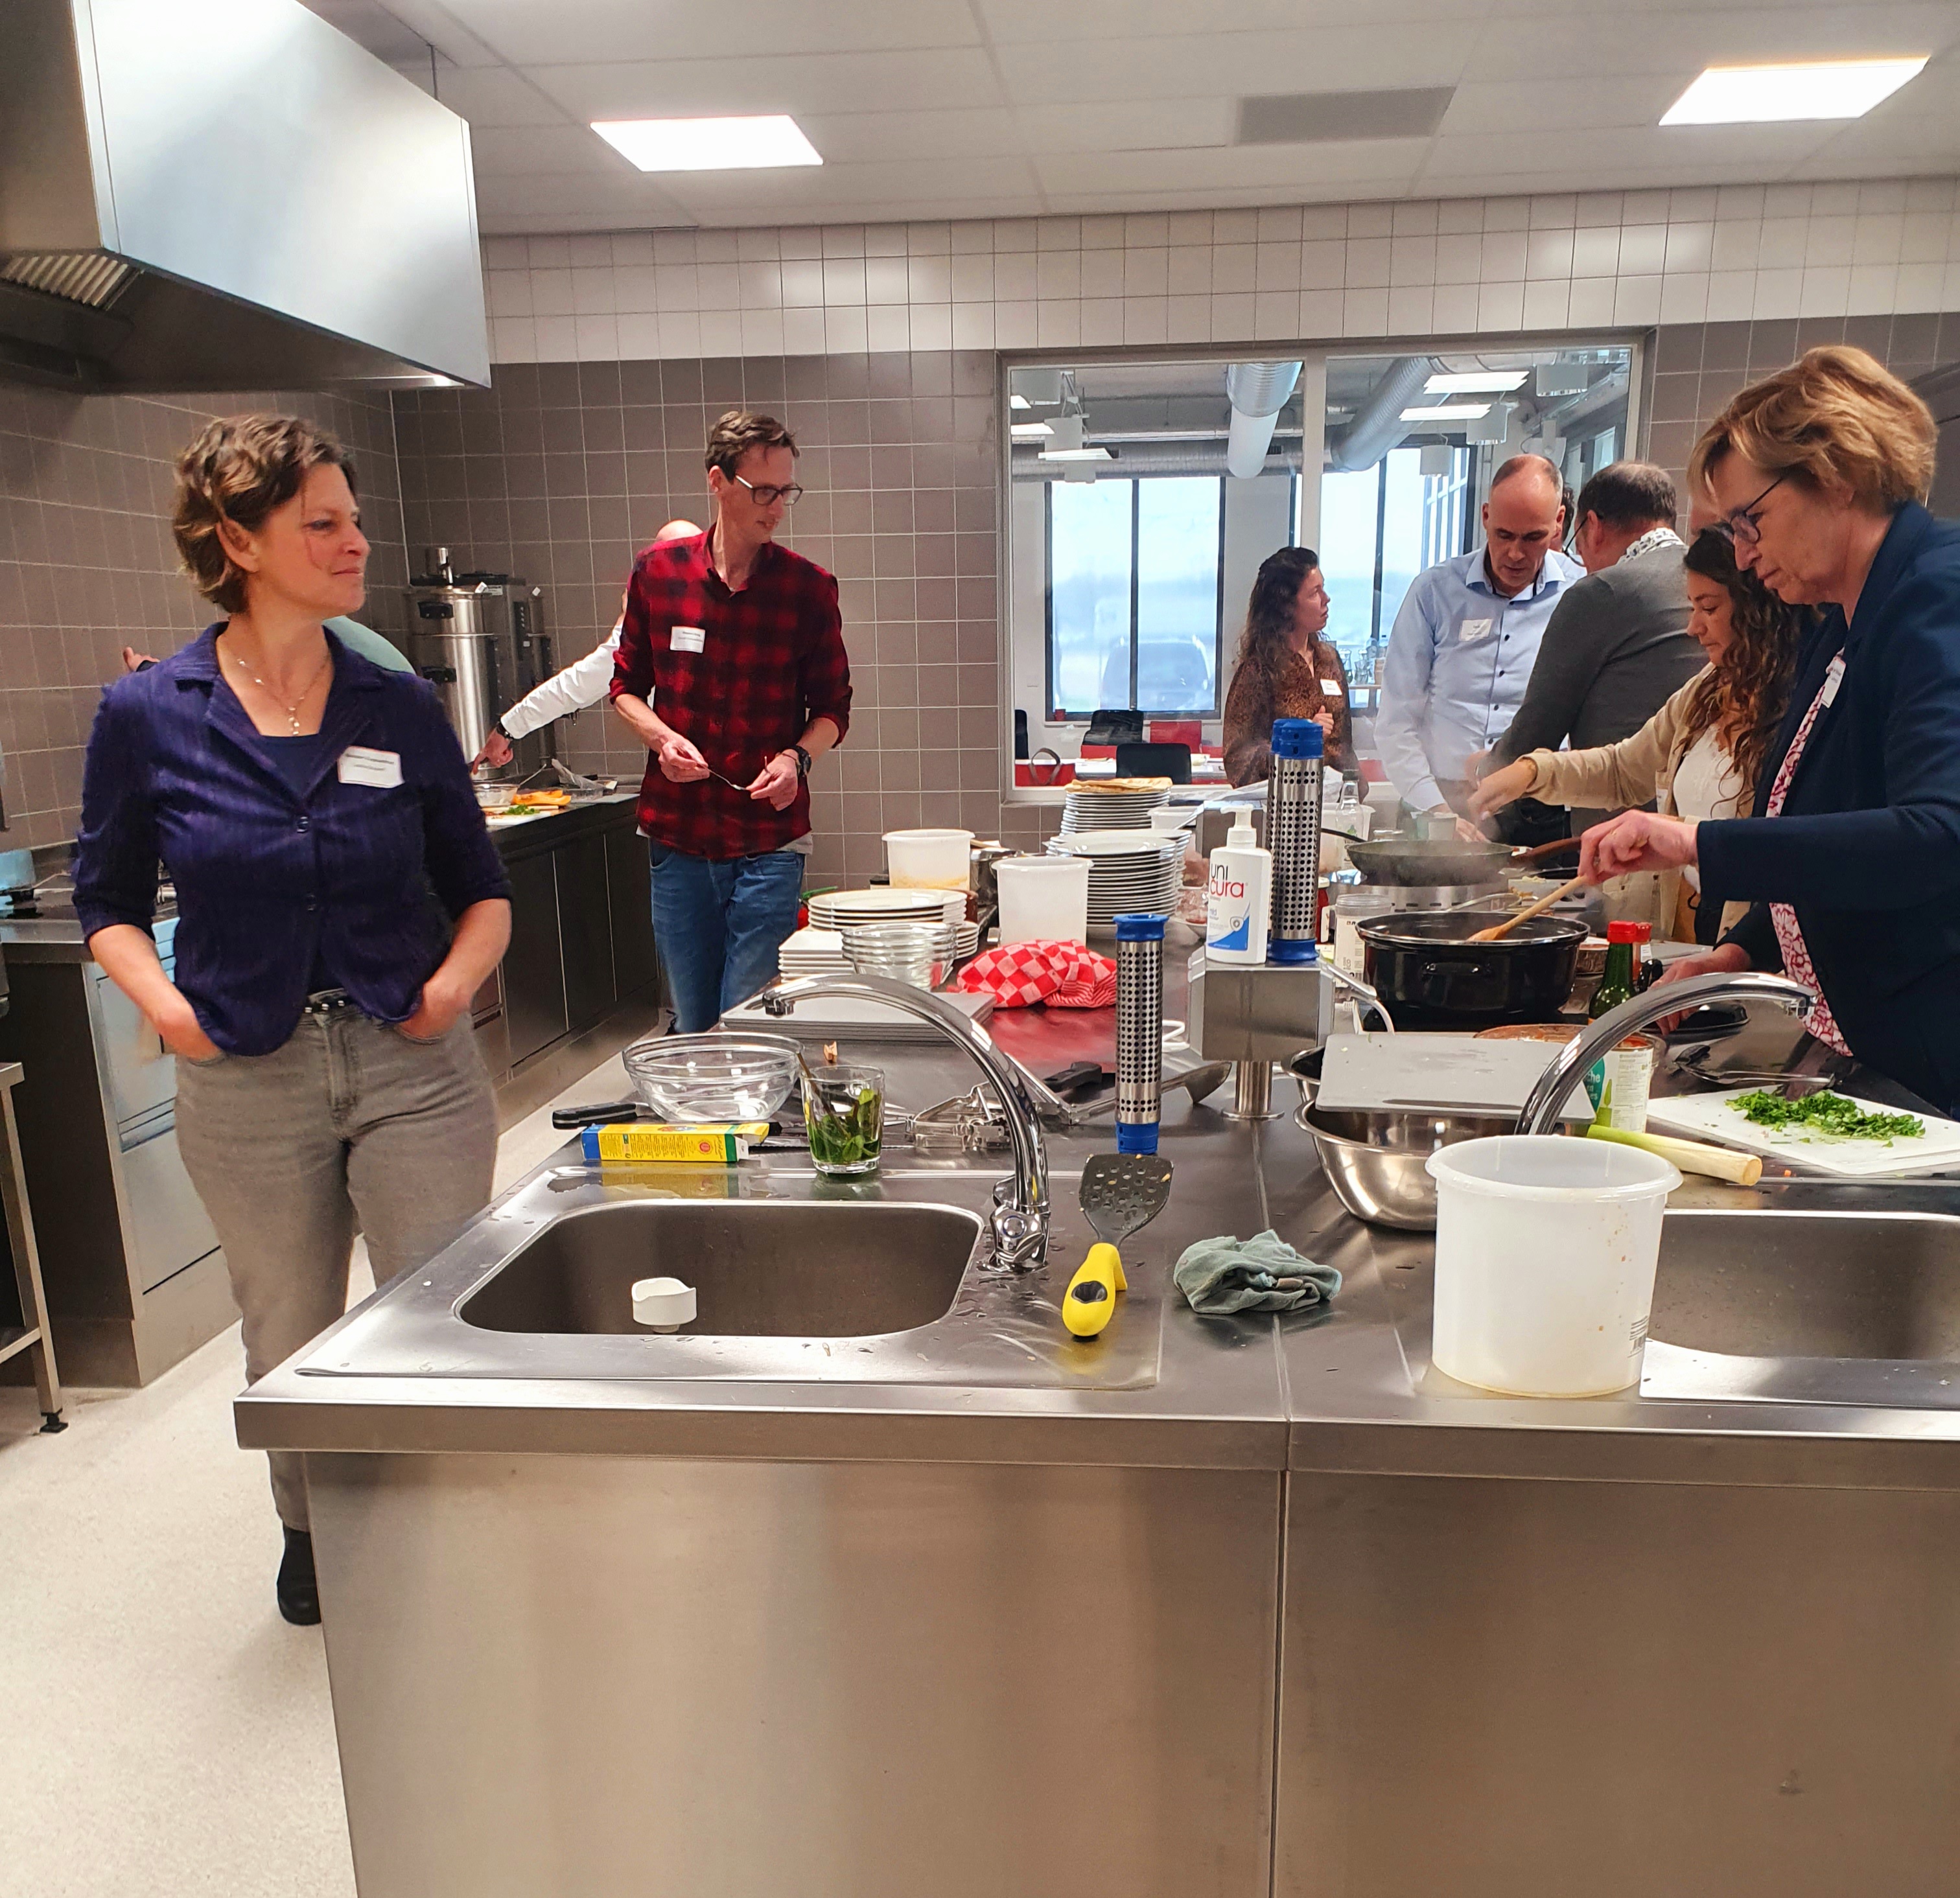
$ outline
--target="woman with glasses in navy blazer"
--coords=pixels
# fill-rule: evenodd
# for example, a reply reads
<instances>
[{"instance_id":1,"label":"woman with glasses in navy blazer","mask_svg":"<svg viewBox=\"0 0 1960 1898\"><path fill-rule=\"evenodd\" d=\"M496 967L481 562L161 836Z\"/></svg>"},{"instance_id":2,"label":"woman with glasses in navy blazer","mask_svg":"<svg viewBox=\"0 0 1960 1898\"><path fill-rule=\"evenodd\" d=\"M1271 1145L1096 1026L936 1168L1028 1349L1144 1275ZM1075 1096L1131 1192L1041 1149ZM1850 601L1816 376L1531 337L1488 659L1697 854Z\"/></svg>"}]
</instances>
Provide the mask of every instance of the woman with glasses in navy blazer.
<instances>
[{"instance_id":1,"label":"woman with glasses in navy blazer","mask_svg":"<svg viewBox=\"0 0 1960 1898\"><path fill-rule=\"evenodd\" d=\"M469 1000L501 958L509 934L508 885L474 797L460 746L426 683L361 657L323 624L361 606L368 553L346 451L303 420L257 415L213 422L179 460L173 535L191 578L227 615L183 650L107 689L88 746L75 897L91 955L150 1019L178 1062L177 1130L186 1166L224 1245L253 1380L304 1347L345 1310L354 1233L364 1234L377 1283L427 1261L489 1197L497 1137L492 1088L473 1041ZM272 1457L273 1494L286 1536L276 1600L289 1621L320 1619L301 1459L282 1452ZM160 860L177 888L176 979L164 972L151 934Z\"/></svg>"},{"instance_id":2,"label":"woman with glasses in navy blazer","mask_svg":"<svg viewBox=\"0 0 1960 1898\"><path fill-rule=\"evenodd\" d=\"M1587 835L1580 873L1594 881L1630 870L1699 864L1704 888L1752 907L1712 952L1672 965L1670 979L1712 969L1777 969L1819 992L1806 1025L1831 1051L1869 1065L1945 1112L1960 1108L1960 528L1936 520L1920 504L1933 479L1935 424L1913 391L1860 350L1823 347L1736 397L1697 444L1688 475L1719 513L1742 566L1786 602L1827 608L1799 657L1783 725L1764 765L1751 818L1689 823L1631 812Z\"/></svg>"}]
</instances>

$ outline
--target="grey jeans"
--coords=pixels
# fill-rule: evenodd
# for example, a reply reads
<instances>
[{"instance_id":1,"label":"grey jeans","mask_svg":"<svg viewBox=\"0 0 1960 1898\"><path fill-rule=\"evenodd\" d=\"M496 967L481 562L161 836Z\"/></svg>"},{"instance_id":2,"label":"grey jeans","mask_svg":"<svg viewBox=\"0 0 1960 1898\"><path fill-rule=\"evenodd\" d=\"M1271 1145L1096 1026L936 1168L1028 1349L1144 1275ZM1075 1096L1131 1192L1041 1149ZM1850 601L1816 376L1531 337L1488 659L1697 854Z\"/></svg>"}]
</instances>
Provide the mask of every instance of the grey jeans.
<instances>
[{"instance_id":1,"label":"grey jeans","mask_svg":"<svg viewBox=\"0 0 1960 1898\"><path fill-rule=\"evenodd\" d=\"M177 1130L186 1168L224 1248L234 1296L241 1311L248 1378L254 1381L305 1346L345 1311L353 1236L364 1233L377 1284L427 1262L490 1198L498 1137L493 1095L466 1014L441 1041L420 1044L351 1010L329 1016L304 1016L288 1042L270 1054L178 1063ZM274 1500L283 1523L304 1530L308 1521L302 1457L275 1451L270 1457Z\"/></svg>"}]
</instances>

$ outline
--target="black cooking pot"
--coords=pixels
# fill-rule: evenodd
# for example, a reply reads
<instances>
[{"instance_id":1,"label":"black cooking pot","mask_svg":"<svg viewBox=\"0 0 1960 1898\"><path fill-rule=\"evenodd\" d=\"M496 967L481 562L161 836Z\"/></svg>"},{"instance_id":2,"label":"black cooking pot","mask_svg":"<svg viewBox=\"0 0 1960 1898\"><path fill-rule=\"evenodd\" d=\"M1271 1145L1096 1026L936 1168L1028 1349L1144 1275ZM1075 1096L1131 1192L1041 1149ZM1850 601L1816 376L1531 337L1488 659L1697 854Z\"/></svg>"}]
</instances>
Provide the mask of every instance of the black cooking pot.
<instances>
[{"instance_id":1,"label":"black cooking pot","mask_svg":"<svg viewBox=\"0 0 1960 1898\"><path fill-rule=\"evenodd\" d=\"M1364 977L1389 1008L1398 1028L1409 1029L1473 1028L1554 1019L1571 992L1578 947L1587 933L1579 923L1543 915L1526 920L1504 939L1480 943L1467 938L1502 918L1488 912L1403 911L1363 920L1356 926L1365 948Z\"/></svg>"}]
</instances>

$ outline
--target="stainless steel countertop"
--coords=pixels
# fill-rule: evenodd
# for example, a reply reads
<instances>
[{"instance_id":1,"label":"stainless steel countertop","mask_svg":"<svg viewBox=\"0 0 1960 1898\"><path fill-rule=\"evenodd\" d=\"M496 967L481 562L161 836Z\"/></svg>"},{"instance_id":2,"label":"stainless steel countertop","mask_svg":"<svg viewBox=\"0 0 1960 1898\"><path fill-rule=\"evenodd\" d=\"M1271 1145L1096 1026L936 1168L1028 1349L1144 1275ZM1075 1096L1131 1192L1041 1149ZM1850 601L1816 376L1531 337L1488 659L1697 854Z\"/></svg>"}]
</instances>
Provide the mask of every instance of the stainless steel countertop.
<instances>
[{"instance_id":1,"label":"stainless steel countertop","mask_svg":"<svg viewBox=\"0 0 1960 1898\"><path fill-rule=\"evenodd\" d=\"M1287 1118L1246 1127L1174 1095L1166 1100L1162 1150L1176 1170L1167 1210L1124 1249L1134 1291L1097 1347L1068 1341L1055 1308L1090 1238L1075 1200L1083 1161L1114 1146L1109 1127L1048 1137L1058 1219L1048 1264L1034 1278L976 1290L974 1271L948 1319L900 1337L915 1362L909 1371L835 1340L820 1373L803 1380L776 1365L724 1381L658 1375L658 1340L548 1339L482 1332L453 1318L453 1307L549 1216L641 1194L726 1191L725 1178L607 1178L565 1151L525 1178L427 1269L383 1290L237 1400L238 1439L247 1447L1123 1464L1946 1488L1960 1486L1960 1412L1615 1397L1572 1402L1501 1399L1455 1384L1427 1364L1432 1241L1360 1226L1334 1200L1306 1135ZM1190 1312L1169 1283L1175 1259L1195 1239L1266 1227L1344 1273L1343 1289L1327 1314L1209 1320ZM756 1156L740 1169L743 1191L939 1200L980 1211L1004 1159L919 1160L900 1150L874 1185L819 1187L797 1155ZM1675 1197L1675 1207L1878 1206L1960 1212L1960 1181L1920 1181L1850 1189L1785 1180L1746 1190L1692 1181ZM1039 1073L1090 1053L1113 1059L1113 1013L1002 1011L991 1025L1001 1043ZM950 1051L853 1044L852 1051L886 1067L893 1098L915 1108L970 1086L972 1069ZM947 1383L957 1361L918 1368L921 1351L968 1350L1006 1327L1027 1365L1024 1381ZM611 1362L604 1376L553 1375L566 1346L648 1345L646 1372ZM1150 1355L1140 1327L1155 1331L1155 1381L1097 1388L1096 1354L1130 1372ZM475 1350L473 1374L453 1375L453 1350Z\"/></svg>"}]
</instances>

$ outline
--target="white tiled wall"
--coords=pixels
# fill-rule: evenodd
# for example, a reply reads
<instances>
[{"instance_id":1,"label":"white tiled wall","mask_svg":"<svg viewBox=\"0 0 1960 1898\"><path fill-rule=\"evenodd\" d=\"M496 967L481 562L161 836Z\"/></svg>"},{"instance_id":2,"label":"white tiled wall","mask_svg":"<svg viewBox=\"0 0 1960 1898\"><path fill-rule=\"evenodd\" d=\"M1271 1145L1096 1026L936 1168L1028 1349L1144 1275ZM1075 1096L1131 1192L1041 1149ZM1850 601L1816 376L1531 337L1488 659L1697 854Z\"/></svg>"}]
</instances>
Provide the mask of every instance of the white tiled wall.
<instances>
[{"instance_id":1,"label":"white tiled wall","mask_svg":"<svg viewBox=\"0 0 1960 1898\"><path fill-rule=\"evenodd\" d=\"M1002 221L491 238L485 244L495 361L515 362L1309 339L1920 313L1960 308L1960 184L1945 178Z\"/></svg>"}]
</instances>

